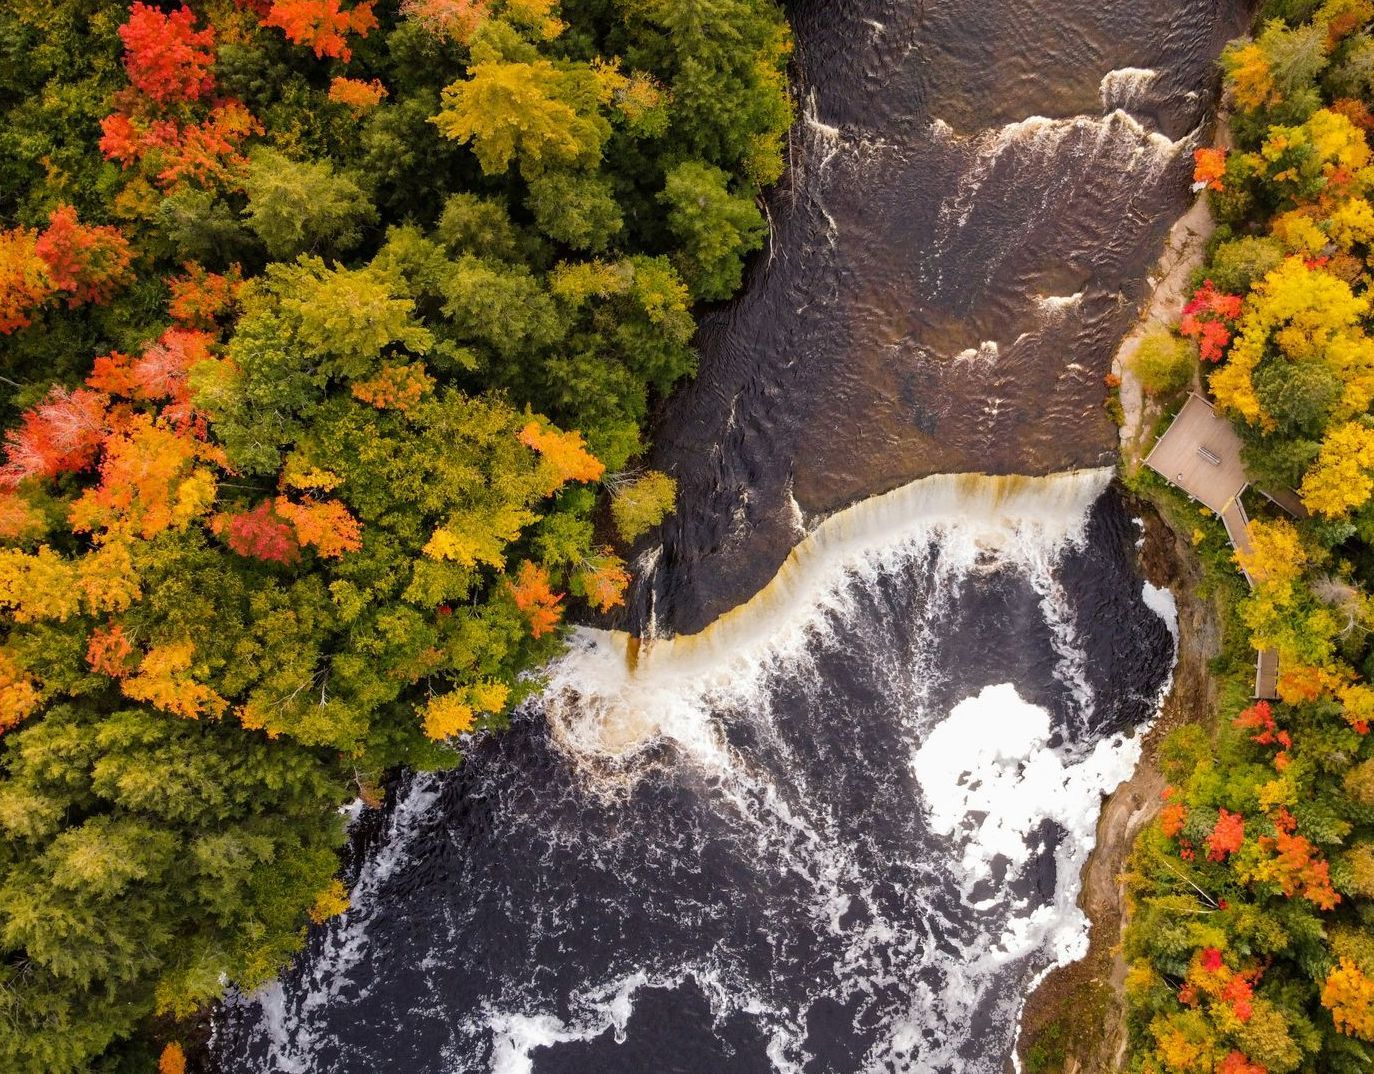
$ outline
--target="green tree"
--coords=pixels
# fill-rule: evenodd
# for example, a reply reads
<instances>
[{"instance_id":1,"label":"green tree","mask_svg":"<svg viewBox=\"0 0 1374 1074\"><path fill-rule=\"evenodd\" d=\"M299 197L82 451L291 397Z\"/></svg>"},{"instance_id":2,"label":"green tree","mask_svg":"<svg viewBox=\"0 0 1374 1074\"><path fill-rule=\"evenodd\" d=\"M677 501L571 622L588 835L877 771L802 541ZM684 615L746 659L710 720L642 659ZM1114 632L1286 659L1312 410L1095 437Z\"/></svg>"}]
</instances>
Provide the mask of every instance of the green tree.
<instances>
[{"instance_id":1,"label":"green tree","mask_svg":"<svg viewBox=\"0 0 1374 1074\"><path fill-rule=\"evenodd\" d=\"M679 246L674 260L695 297L705 300L726 299L737 290L742 280L744 256L763 245L767 230L763 217L751 198L732 194L729 189L729 176L720 168L693 161L680 164L670 172L660 199L667 209L667 226Z\"/></svg>"},{"instance_id":2,"label":"green tree","mask_svg":"<svg viewBox=\"0 0 1374 1074\"><path fill-rule=\"evenodd\" d=\"M628 544L660 523L673 509L677 491L677 482L667 474L651 470L640 474L625 475L615 480L607 479L612 491L612 514L619 536Z\"/></svg>"},{"instance_id":3,"label":"green tree","mask_svg":"<svg viewBox=\"0 0 1374 1074\"><path fill-rule=\"evenodd\" d=\"M1146 392L1155 395L1163 395L1180 390L1191 381L1197 365L1196 350L1191 344L1164 327L1157 327L1144 336L1131 360L1131 367Z\"/></svg>"},{"instance_id":4,"label":"green tree","mask_svg":"<svg viewBox=\"0 0 1374 1074\"><path fill-rule=\"evenodd\" d=\"M251 152L245 186L249 201L243 213L249 227L275 259L284 260L303 252L339 253L354 249L362 239L363 229L377 219L376 212L358 180L348 174L339 172L327 161L294 161L268 147L258 147Z\"/></svg>"},{"instance_id":5,"label":"green tree","mask_svg":"<svg viewBox=\"0 0 1374 1074\"><path fill-rule=\"evenodd\" d=\"M573 172L556 171L542 174L530 180L527 205L534 216L536 224L545 235L573 249L598 253L606 249L622 227L622 218L609 181L598 176L586 176Z\"/></svg>"},{"instance_id":6,"label":"green tree","mask_svg":"<svg viewBox=\"0 0 1374 1074\"><path fill-rule=\"evenodd\" d=\"M1284 252L1280 243L1271 237L1243 236L1220 244L1213 253L1208 269L1209 277L1222 293L1244 294L1283 260Z\"/></svg>"}]
</instances>

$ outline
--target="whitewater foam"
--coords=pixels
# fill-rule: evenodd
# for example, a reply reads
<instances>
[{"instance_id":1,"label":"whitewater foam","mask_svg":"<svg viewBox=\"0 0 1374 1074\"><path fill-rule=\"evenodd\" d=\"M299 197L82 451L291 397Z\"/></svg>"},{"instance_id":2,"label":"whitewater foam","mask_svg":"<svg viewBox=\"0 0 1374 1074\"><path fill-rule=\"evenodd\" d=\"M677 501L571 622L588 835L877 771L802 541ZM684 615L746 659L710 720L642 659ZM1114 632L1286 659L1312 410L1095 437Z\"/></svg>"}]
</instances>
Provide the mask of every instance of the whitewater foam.
<instances>
[{"instance_id":1,"label":"whitewater foam","mask_svg":"<svg viewBox=\"0 0 1374 1074\"><path fill-rule=\"evenodd\" d=\"M1119 109L1126 110L1140 105L1158 78L1158 71L1151 68L1125 67L1110 71L1101 80L1099 90L1103 111L1110 112Z\"/></svg>"},{"instance_id":2,"label":"whitewater foam","mask_svg":"<svg viewBox=\"0 0 1374 1074\"><path fill-rule=\"evenodd\" d=\"M1100 800L1135 765L1138 739L1096 736L1082 725L1094 699L1075 604L1060 577L1067 553L1085 550L1091 510L1112 477L1103 469L1032 478L968 475L927 477L815 524L768 588L699 635L636 641L612 632L579 630L533 705L547 720L549 755L566 761L570 783L545 814L532 812L542 795L520 784L524 768L491 767L468 787L498 832L524 832L542 869L537 913L521 919L540 972L504 971L446 1023L445 1070L531 1074L542 1049L625 1040L645 989L695 988L719 1026L746 1017L778 1074L815 1069L825 1054L810 1019L816 1009L845 1010L872 1029L854 1071L994 1071L1013 1033L1027 974L1081 953L1087 929L1075 899ZM421 776L396 806L383 847L353 886L353 909L329 927L297 981L258 992L255 1037L267 1070L293 1074L334 1071L330 1020L371 994L374 930L395 891L382 883L412 858L408 847L436 802L438 782ZM942 692L949 631L981 593L1015 594L1058 683L1056 713L1030 703L1006 680L959 695ZM733 863L728 874L748 906L749 940L734 929L663 953L651 943L602 949L621 914L734 920L702 892L656 887L656 871L699 868L687 848ZM569 852L578 871L604 855L617 883L643 869L644 882L592 915L608 929L571 991L538 986L549 950L572 952L586 908L543 887ZM441 929L418 962L425 982L407 1017L444 1013L444 993L471 973L491 973L493 953L476 944L471 969L462 951L477 938L467 912L444 909L430 924ZM860 661L866 689L881 697L882 735L865 745L862 711L834 711L832 685L836 659ZM641 812L647 794L684 794L686 842L638 842L664 815ZM992 1026L986 1061L969 1057L968 1026ZM822 720L846 753L816 751ZM1052 894L1025 878L1052 868ZM515 902L501 905L499 922L523 909Z\"/></svg>"},{"instance_id":3,"label":"whitewater foam","mask_svg":"<svg viewBox=\"0 0 1374 1074\"><path fill-rule=\"evenodd\" d=\"M643 642L620 632L580 629L574 633L568 653L548 668L544 703L555 738L572 756L586 762L619 761L657 741L670 740L709 768L731 768L728 749L710 717L711 708L727 704L761 707L768 675L780 666L804 663L809 643L832 632L834 620L852 606L855 582L871 581L901 562L936 548L935 574L957 577L993 563L1027 572L1044 586L1047 610L1055 608L1051 567L1065 548L1082 542L1089 510L1111 480L1111 470L1103 468L1035 477L966 474L929 476L828 517L795 547L772 581L747 603L728 612L701 633Z\"/></svg>"}]
</instances>

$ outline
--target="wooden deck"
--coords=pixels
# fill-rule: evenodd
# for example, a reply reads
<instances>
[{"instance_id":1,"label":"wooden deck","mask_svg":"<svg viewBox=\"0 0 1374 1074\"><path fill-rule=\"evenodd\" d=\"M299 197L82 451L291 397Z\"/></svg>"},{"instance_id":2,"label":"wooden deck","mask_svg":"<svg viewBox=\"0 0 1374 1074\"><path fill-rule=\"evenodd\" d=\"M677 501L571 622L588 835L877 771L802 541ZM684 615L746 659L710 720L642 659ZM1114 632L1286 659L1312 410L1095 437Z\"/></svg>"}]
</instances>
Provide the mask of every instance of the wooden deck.
<instances>
[{"instance_id":1,"label":"wooden deck","mask_svg":"<svg viewBox=\"0 0 1374 1074\"><path fill-rule=\"evenodd\" d=\"M1190 396L1168 429L1155 444L1144 463L1220 516L1234 502L1249 483L1241 461L1241 441L1228 421L1216 415L1211 405L1195 394Z\"/></svg>"},{"instance_id":2,"label":"wooden deck","mask_svg":"<svg viewBox=\"0 0 1374 1074\"><path fill-rule=\"evenodd\" d=\"M1221 512L1220 516L1233 548L1248 555L1253 549L1248 530L1249 521L1239 497ZM1238 564L1239 568L1249 584L1253 585L1253 581L1243 567Z\"/></svg>"},{"instance_id":3,"label":"wooden deck","mask_svg":"<svg viewBox=\"0 0 1374 1074\"><path fill-rule=\"evenodd\" d=\"M1240 497L1249 484L1241 459L1241 441L1228 421L1217 416L1209 402L1193 394L1147 456L1145 464L1220 516L1233 549L1246 554L1253 550L1248 531L1249 522ZM1279 663L1277 650L1268 649L1258 652L1254 693L1255 699L1276 699ZM1258 490L1279 507L1299 518L1307 515L1300 499L1292 490L1284 489L1274 493ZM1242 567L1247 583L1254 584Z\"/></svg>"},{"instance_id":4,"label":"wooden deck","mask_svg":"<svg viewBox=\"0 0 1374 1074\"><path fill-rule=\"evenodd\" d=\"M1267 489L1256 487L1257 491L1291 516L1300 519L1307 518L1309 514L1298 493L1291 489Z\"/></svg>"}]
</instances>

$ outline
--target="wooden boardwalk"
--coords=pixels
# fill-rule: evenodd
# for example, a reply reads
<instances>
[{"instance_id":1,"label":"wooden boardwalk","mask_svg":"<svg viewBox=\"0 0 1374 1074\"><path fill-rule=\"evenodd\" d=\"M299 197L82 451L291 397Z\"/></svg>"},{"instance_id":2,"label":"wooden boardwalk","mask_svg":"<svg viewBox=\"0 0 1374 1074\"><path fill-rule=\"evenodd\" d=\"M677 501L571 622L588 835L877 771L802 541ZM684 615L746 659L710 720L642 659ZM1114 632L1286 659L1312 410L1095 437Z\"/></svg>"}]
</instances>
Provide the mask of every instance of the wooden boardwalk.
<instances>
[{"instance_id":1,"label":"wooden boardwalk","mask_svg":"<svg viewBox=\"0 0 1374 1074\"><path fill-rule=\"evenodd\" d=\"M1260 651L1257 663L1254 697L1258 699L1272 700L1277 698L1278 664L1278 652L1272 648Z\"/></svg>"},{"instance_id":2,"label":"wooden boardwalk","mask_svg":"<svg viewBox=\"0 0 1374 1074\"><path fill-rule=\"evenodd\" d=\"M1240 497L1249 484L1241 459L1241 441L1228 421L1217 416L1211 404L1193 393L1144 461L1146 465L1220 516L1232 546L1242 554L1253 550L1248 531L1249 522ZM1258 652L1254 693L1256 699L1276 699L1279 667L1278 651L1268 649ZM1274 493L1259 491L1283 510L1300 518L1307 515L1299 497L1289 489ZM1254 584L1242 567L1247 583Z\"/></svg>"}]
</instances>

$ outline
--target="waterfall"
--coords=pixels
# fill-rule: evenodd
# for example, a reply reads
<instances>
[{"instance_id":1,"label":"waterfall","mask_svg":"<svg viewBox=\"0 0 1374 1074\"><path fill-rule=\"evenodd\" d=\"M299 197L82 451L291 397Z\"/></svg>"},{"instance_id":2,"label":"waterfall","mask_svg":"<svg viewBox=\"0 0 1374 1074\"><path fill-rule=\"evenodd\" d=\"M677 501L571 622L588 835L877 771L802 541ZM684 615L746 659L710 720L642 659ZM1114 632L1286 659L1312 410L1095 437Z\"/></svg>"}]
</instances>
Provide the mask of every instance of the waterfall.
<instances>
[{"instance_id":1,"label":"waterfall","mask_svg":"<svg viewBox=\"0 0 1374 1074\"><path fill-rule=\"evenodd\" d=\"M705 764L725 764L721 739L709 720L712 707L756 706L771 674L805 659L806 648L852 608L856 588L872 584L897 564L923 558L931 547L939 549L932 571L945 581L1000 566L1017 569L1044 585L1062 549L1082 542L1090 508L1110 482L1111 470L1096 469L1042 476L932 475L829 516L795 547L771 582L751 600L721 617L701 633L642 642L623 633L583 629L574 634L569 653L548 669L545 707L557 742L587 763L621 759L658 739L668 739Z\"/></svg>"},{"instance_id":2,"label":"waterfall","mask_svg":"<svg viewBox=\"0 0 1374 1074\"><path fill-rule=\"evenodd\" d=\"M1076 901L1101 799L1130 771L1170 676L1178 622L1167 592L1141 587L1135 530L1106 468L1118 436L1101 407L1105 374L1169 221L1187 202L1188 152L1206 123L1218 47L1245 18L1240 4L1114 2L1093 7L875 4L791 3L801 77L788 180L767 202L770 241L741 298L703 319L700 377L669 400L656 427L654 465L678 478L679 508L634 567L653 581L633 604L642 636L578 628L501 732L468 737L459 769L405 784L364 864L347 913L312 932L306 953L280 983L230 1000L215 1020L220 1074L638 1074L667 1065L696 1074L1003 1074L1026 994L1045 971L1082 951L1087 927Z\"/></svg>"},{"instance_id":3,"label":"waterfall","mask_svg":"<svg viewBox=\"0 0 1374 1074\"><path fill-rule=\"evenodd\" d=\"M325 929L297 976L232 1004L226 1041L253 1072L340 1074L392 1059L383 1027L400 1021L427 1026L415 1070L541 1074L541 1057L571 1049L626 1048L666 1016L640 1022L638 1012L664 995L694 997L715 1034L747 1033L767 1071L801 1074L839 1063L847 1071L1000 1071L1028 981L1082 950L1087 928L1075 901L1100 799L1134 767L1140 741L1130 733L1153 713L1171 641L1167 624L1125 585L1133 534L1108 490L1110 471L1090 470L1039 477L946 475L922 479L834 514L815 525L766 588L701 633L639 642L623 634L579 629L509 733L471 738L465 767L442 783L420 776L403 795L352 893L352 909ZM811 1021L828 1009L866 1032L843 1061ZM1109 666L1089 647L1119 631L1128 666ZM1119 690L1120 681L1152 684L1148 698Z\"/></svg>"}]
</instances>

